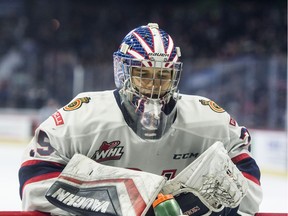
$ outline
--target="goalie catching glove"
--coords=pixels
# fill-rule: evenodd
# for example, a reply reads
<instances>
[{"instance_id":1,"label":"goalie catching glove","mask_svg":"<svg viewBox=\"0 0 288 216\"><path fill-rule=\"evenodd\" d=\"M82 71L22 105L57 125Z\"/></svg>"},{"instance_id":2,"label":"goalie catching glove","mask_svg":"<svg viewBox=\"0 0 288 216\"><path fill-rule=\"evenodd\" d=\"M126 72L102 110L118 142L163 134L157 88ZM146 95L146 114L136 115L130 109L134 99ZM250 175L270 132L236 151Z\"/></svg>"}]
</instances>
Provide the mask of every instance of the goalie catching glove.
<instances>
[{"instance_id":1,"label":"goalie catching glove","mask_svg":"<svg viewBox=\"0 0 288 216\"><path fill-rule=\"evenodd\" d=\"M166 181L164 177L149 173L102 165L83 155L76 154L71 159L54 184L51 186L46 194L48 201L60 208L68 212L78 215L91 215L100 216L104 215L115 216L123 216L127 215L132 216L140 216L145 215L154 200L165 183Z\"/></svg>"},{"instance_id":2,"label":"goalie catching glove","mask_svg":"<svg viewBox=\"0 0 288 216\"><path fill-rule=\"evenodd\" d=\"M193 162L176 176L174 179L168 181L162 189L162 194L173 194L178 202L184 214L189 215L221 215L219 214L226 215L231 211L235 214L242 199L246 194L248 186L245 178L228 156L227 152L221 142L216 142Z\"/></svg>"}]
</instances>

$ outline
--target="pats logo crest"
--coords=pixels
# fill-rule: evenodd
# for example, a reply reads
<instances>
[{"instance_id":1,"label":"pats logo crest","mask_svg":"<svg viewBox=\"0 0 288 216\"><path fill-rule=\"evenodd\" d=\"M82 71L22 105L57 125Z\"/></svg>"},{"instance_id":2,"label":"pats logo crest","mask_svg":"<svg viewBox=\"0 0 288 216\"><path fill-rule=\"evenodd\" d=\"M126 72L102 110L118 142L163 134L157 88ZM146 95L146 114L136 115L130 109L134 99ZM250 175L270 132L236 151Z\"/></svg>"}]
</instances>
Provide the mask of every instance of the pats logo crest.
<instances>
[{"instance_id":1,"label":"pats logo crest","mask_svg":"<svg viewBox=\"0 0 288 216\"><path fill-rule=\"evenodd\" d=\"M67 111L71 111L79 109L82 105L84 103L89 103L91 99L90 97L85 97L81 98L78 98L76 99L72 102L64 107L63 110Z\"/></svg>"},{"instance_id":2,"label":"pats logo crest","mask_svg":"<svg viewBox=\"0 0 288 216\"><path fill-rule=\"evenodd\" d=\"M198 101L203 105L207 105L215 112L220 113L225 112L225 110L214 102L215 101L209 100L205 100L202 99Z\"/></svg>"}]
</instances>

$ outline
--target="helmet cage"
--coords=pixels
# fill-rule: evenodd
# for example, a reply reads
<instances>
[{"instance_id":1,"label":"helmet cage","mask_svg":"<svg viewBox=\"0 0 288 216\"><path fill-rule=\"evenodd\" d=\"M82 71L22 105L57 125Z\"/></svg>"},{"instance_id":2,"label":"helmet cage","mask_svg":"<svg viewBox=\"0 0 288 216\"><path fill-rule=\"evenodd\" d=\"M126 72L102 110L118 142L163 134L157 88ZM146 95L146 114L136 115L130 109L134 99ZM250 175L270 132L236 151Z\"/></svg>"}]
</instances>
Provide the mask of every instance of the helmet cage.
<instances>
[{"instance_id":1,"label":"helmet cage","mask_svg":"<svg viewBox=\"0 0 288 216\"><path fill-rule=\"evenodd\" d=\"M177 90L181 75L182 69L182 62L167 62L151 60L142 59L142 60L124 57L113 54L114 62L114 75L116 87L120 89L125 86L126 90L130 90L135 94L141 97L144 96L150 98L160 98L168 94L173 95ZM139 68L141 72L145 68L153 68L153 77L142 77L140 72L138 76L132 75L133 68ZM165 70L166 73L167 71L171 72L171 76L169 76L169 79L162 78L162 74ZM149 88L144 89L142 83L149 82L153 83ZM139 80L140 84L136 86L133 82L133 78ZM149 92L150 95L142 95L144 91ZM156 72L161 75L157 77ZM163 86L165 82L166 87Z\"/></svg>"}]
</instances>

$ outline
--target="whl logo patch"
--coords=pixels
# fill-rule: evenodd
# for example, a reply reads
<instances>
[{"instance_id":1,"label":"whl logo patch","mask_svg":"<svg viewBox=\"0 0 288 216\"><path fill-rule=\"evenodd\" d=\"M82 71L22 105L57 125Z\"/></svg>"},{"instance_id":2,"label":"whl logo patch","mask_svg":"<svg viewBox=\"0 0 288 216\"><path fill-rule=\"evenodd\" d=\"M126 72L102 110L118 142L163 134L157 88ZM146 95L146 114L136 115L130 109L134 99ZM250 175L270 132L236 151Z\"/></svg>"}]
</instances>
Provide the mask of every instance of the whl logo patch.
<instances>
[{"instance_id":1,"label":"whl logo patch","mask_svg":"<svg viewBox=\"0 0 288 216\"><path fill-rule=\"evenodd\" d=\"M91 159L95 160L97 162L101 162L109 160L119 160L122 156L124 153L123 148L125 147L118 145L121 143L118 139L117 141L113 141L109 143L106 141L103 142L99 149L94 154Z\"/></svg>"}]
</instances>

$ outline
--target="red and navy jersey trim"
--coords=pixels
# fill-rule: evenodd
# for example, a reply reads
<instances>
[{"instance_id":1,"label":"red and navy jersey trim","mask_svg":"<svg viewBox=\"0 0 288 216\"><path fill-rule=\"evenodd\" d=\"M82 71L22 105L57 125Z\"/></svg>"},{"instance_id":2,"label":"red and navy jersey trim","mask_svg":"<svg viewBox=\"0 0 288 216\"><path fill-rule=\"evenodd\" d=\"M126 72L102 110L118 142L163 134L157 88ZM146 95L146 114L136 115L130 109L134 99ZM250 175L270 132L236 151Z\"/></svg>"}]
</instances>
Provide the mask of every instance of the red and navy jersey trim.
<instances>
[{"instance_id":1,"label":"red and navy jersey trim","mask_svg":"<svg viewBox=\"0 0 288 216\"><path fill-rule=\"evenodd\" d=\"M22 196L24 188L27 184L44 180L52 178L58 177L62 171L64 169L65 165L59 163L46 161L38 160L31 160L27 161L22 164L18 174L20 186L20 196L22 200Z\"/></svg>"},{"instance_id":2,"label":"red and navy jersey trim","mask_svg":"<svg viewBox=\"0 0 288 216\"><path fill-rule=\"evenodd\" d=\"M242 173L244 177L250 180L259 185L260 185L260 176L261 178L260 170L255 160L248 155L247 153L243 153L233 158L232 159L233 162Z\"/></svg>"}]
</instances>

